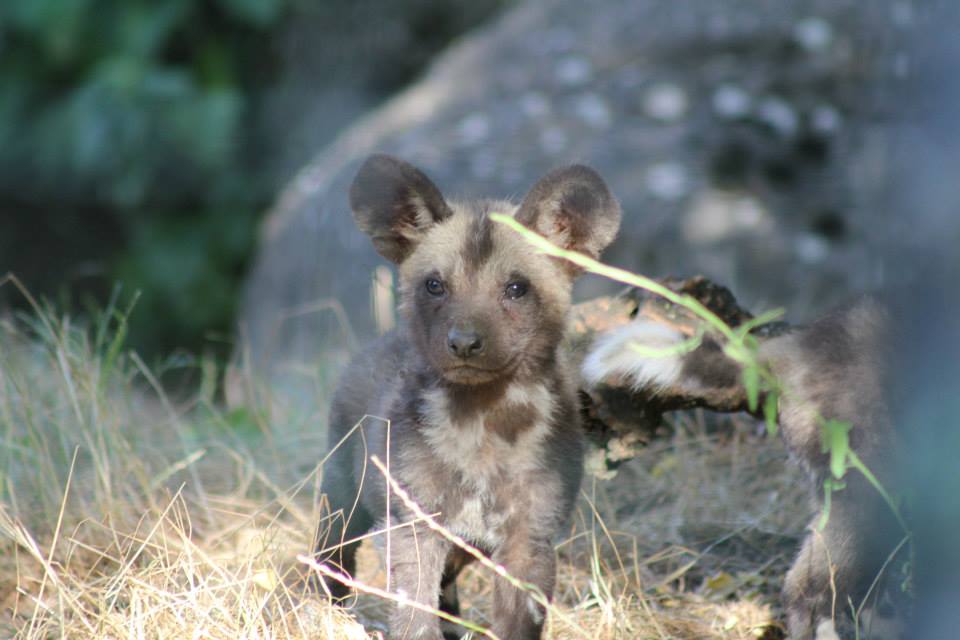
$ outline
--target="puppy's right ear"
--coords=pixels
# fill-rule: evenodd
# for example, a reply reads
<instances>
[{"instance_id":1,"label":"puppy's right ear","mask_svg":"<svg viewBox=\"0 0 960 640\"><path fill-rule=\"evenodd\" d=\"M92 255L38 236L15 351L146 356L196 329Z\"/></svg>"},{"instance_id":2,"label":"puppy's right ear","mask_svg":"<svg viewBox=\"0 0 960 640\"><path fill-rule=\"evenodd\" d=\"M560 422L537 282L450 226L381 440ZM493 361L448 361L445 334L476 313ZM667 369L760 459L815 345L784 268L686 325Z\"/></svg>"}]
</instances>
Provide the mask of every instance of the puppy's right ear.
<instances>
[{"instance_id":1,"label":"puppy's right ear","mask_svg":"<svg viewBox=\"0 0 960 640\"><path fill-rule=\"evenodd\" d=\"M360 229L370 236L377 251L384 257L397 264L403 262L412 252L428 228L450 216L452 212L438 189L427 176L410 164L388 155L377 154L369 157L360 168L350 188L350 202L355 220Z\"/></svg>"}]
</instances>

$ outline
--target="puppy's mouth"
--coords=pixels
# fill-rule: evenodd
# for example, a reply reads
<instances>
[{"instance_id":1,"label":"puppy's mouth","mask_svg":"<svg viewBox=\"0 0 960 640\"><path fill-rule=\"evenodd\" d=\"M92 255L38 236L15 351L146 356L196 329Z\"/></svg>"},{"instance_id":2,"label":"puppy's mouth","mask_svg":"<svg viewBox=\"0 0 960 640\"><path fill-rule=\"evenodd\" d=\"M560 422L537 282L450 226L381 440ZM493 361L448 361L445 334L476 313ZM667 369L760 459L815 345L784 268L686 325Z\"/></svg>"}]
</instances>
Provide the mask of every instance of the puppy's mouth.
<instances>
[{"instance_id":1,"label":"puppy's mouth","mask_svg":"<svg viewBox=\"0 0 960 640\"><path fill-rule=\"evenodd\" d=\"M466 363L455 363L445 367L442 370L443 377L452 382L463 384L479 384L489 382L508 375L513 369L513 360L500 367L487 367Z\"/></svg>"}]
</instances>

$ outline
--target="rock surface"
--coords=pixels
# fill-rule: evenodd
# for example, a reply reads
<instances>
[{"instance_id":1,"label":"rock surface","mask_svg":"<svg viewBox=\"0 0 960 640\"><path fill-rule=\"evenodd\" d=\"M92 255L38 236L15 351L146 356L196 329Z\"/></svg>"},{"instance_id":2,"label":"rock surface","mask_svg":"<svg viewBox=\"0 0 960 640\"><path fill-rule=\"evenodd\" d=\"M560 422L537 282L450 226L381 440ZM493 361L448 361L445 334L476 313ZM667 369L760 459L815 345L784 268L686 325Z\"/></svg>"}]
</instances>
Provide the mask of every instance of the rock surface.
<instances>
[{"instance_id":1,"label":"rock surface","mask_svg":"<svg viewBox=\"0 0 960 640\"><path fill-rule=\"evenodd\" d=\"M882 276L873 240L891 213L865 206L887 177L886 132L900 77L907 75L912 61L900 47L922 17L908 1L805 0L787 3L760 3L750 0L703 2L666 0L551 1L521 3L441 56L423 79L345 131L288 185L263 224L259 255L249 281L240 327L255 364L271 371L317 362L318 355L375 333L371 301L372 272L383 263L353 223L347 203L348 186L361 160L374 150L395 154L421 167L448 196L521 196L538 177L558 164L589 163L606 178L623 205L625 223L606 261L654 276L701 273L730 287L746 306L758 311L788 304L792 317L803 320L851 293L877 286ZM586 278L577 290L581 297L610 292L614 285Z\"/></svg>"}]
</instances>

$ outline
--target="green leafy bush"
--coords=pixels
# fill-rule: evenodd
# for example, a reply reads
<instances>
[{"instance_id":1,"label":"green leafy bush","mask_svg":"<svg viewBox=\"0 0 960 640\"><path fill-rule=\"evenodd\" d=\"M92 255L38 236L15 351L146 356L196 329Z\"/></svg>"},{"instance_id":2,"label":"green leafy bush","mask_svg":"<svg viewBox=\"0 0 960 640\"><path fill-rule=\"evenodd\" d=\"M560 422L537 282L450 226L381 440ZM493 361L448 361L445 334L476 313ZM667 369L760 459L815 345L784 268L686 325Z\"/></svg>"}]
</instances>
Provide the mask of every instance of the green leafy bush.
<instances>
[{"instance_id":1,"label":"green leafy bush","mask_svg":"<svg viewBox=\"0 0 960 640\"><path fill-rule=\"evenodd\" d=\"M143 291L131 320L131 344L143 351L161 354L179 346L198 351L211 335L229 335L242 277L253 250L256 220L290 172L357 114L357 106L371 105L410 80L450 39L491 14L501 1L363 0L3 0L0 4L0 220L0 274L12 269L34 293L57 296L64 309L90 298L102 305L119 280L125 297ZM352 92L346 107L324 107L326 93ZM0 305L21 303L11 292L0 291Z\"/></svg>"},{"instance_id":2,"label":"green leafy bush","mask_svg":"<svg viewBox=\"0 0 960 640\"><path fill-rule=\"evenodd\" d=\"M255 213L265 206L273 186L257 178L256 137L250 133L257 112L255 97L276 64L269 54L271 33L281 27L288 0L167 0L158 3L121 0L7 0L0 5L0 211L15 223L0 243L5 269L17 269L31 288L48 293L59 288L102 295L116 278L145 292L133 317L133 338L146 350L166 350L173 346L197 347L205 329L225 329L231 322L239 278L252 245Z\"/></svg>"}]
</instances>

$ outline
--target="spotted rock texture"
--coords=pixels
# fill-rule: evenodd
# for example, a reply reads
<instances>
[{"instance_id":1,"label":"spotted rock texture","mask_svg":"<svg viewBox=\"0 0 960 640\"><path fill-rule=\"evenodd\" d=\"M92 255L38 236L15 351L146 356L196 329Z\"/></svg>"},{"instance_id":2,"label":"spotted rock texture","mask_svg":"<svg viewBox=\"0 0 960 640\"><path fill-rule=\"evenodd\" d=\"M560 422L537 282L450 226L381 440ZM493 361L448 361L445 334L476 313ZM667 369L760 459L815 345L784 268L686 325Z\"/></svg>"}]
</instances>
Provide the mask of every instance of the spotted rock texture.
<instances>
[{"instance_id":1,"label":"spotted rock texture","mask_svg":"<svg viewBox=\"0 0 960 640\"><path fill-rule=\"evenodd\" d=\"M877 287L883 276L872 238L889 214L875 208L877 192L889 172L887 133L901 78L909 75L912 61L902 46L924 16L908 1L798 0L794 2L637 0L523 2L446 51L420 81L347 129L289 183L266 218L240 321L254 362L268 370L291 369L375 332L370 291L375 267L385 264L353 222L346 199L350 182L362 159L374 150L395 154L421 167L449 197L491 196L521 198L537 178L558 165L579 161L597 168L623 203L622 231L604 260L653 276L703 274L732 288L746 307L758 310L787 304L798 321L813 315L852 292ZM580 298L608 292L615 285L586 277L577 288Z\"/></svg>"}]
</instances>

